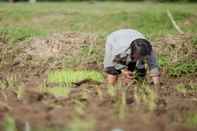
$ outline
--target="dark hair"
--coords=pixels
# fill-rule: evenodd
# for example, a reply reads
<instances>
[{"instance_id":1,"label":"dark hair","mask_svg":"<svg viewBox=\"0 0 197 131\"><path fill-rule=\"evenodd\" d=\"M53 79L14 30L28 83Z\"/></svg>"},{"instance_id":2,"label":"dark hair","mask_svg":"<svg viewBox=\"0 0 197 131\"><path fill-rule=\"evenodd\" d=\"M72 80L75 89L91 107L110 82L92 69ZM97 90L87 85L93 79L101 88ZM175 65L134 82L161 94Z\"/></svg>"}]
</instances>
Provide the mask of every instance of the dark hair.
<instances>
[{"instance_id":1,"label":"dark hair","mask_svg":"<svg viewBox=\"0 0 197 131\"><path fill-rule=\"evenodd\" d=\"M131 50L132 55L133 54L137 53L141 55L139 56L145 56L150 55L152 51L152 47L149 41L145 39L137 39L133 41L130 46Z\"/></svg>"}]
</instances>

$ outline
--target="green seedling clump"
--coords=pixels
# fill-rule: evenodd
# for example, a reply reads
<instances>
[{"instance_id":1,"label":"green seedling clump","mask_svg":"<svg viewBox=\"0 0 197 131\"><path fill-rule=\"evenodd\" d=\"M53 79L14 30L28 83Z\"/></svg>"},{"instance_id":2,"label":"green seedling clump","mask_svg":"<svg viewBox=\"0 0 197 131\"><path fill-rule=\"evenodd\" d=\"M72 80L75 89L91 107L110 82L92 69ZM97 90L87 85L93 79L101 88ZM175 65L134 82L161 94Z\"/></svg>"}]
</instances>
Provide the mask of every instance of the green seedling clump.
<instances>
[{"instance_id":1,"label":"green seedling clump","mask_svg":"<svg viewBox=\"0 0 197 131\"><path fill-rule=\"evenodd\" d=\"M46 84L43 86L42 85L41 91L47 92L55 95L56 96L68 96L70 92L71 88L73 84L84 80L91 80L97 82L103 82L104 79L102 74L96 71L83 70L81 71L68 70L65 70L61 71L53 71L48 74L48 78L47 83L50 84L55 84L55 86L51 88L52 87L47 87Z\"/></svg>"},{"instance_id":2,"label":"green seedling clump","mask_svg":"<svg viewBox=\"0 0 197 131\"><path fill-rule=\"evenodd\" d=\"M85 70L81 71L65 70L61 71L58 71L50 72L48 76L48 81L50 82L65 83L66 86L70 86L73 84L71 83L78 82L84 80L91 80L99 82L102 82L103 80L104 79L102 74L98 72L94 71Z\"/></svg>"}]
</instances>

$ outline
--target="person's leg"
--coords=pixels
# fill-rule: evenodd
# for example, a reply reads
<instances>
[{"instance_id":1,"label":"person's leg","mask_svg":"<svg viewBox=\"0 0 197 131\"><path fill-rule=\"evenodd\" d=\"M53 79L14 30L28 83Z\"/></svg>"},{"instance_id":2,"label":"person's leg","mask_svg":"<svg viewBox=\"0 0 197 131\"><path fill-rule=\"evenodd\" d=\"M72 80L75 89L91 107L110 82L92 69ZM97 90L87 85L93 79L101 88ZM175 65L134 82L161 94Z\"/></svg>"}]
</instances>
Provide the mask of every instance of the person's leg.
<instances>
[{"instance_id":1,"label":"person's leg","mask_svg":"<svg viewBox=\"0 0 197 131\"><path fill-rule=\"evenodd\" d=\"M107 74L107 84L111 85L115 85L116 84L118 79L118 75L121 74L121 71L117 70L113 67L107 67L105 70L105 71Z\"/></svg>"}]
</instances>

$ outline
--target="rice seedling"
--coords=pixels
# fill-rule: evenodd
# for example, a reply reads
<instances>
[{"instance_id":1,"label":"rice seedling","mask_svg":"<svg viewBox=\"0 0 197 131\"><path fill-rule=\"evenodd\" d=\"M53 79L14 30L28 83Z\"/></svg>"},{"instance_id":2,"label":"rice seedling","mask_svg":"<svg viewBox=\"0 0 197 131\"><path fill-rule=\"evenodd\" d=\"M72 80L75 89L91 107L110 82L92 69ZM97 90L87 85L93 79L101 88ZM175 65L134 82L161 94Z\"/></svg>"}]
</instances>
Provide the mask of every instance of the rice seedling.
<instances>
[{"instance_id":1,"label":"rice seedling","mask_svg":"<svg viewBox=\"0 0 197 131\"><path fill-rule=\"evenodd\" d=\"M119 120L120 119L125 119L127 112L127 106L126 99L127 87L123 86L122 83L119 82L117 86L116 87L115 86L116 90L113 90L113 94L115 94L115 96L113 96L115 99L115 106L114 104L115 108L115 112L117 115Z\"/></svg>"},{"instance_id":2,"label":"rice seedling","mask_svg":"<svg viewBox=\"0 0 197 131\"><path fill-rule=\"evenodd\" d=\"M60 96L67 97L69 94L71 90L71 87L76 83L80 82L84 80L88 80L98 82L102 82L103 80L104 79L102 74L98 72L94 71L90 71L86 70L82 71L66 70L62 70L64 71L53 71L48 74L48 80L42 83L40 90L42 92L47 92L52 94L58 97ZM84 94L81 96L88 96L85 94L87 92L83 92ZM52 87L49 87L49 85L52 85Z\"/></svg>"},{"instance_id":3,"label":"rice seedling","mask_svg":"<svg viewBox=\"0 0 197 131\"><path fill-rule=\"evenodd\" d=\"M19 76L17 75L12 75L8 77L7 76L8 86L9 84L8 89L9 89L13 91L16 95L18 100L20 100L22 97L25 91L24 92L24 87L21 83L20 85L17 79Z\"/></svg>"},{"instance_id":4,"label":"rice seedling","mask_svg":"<svg viewBox=\"0 0 197 131\"><path fill-rule=\"evenodd\" d=\"M107 87L107 92L111 97L115 97L116 96L117 88L113 86L111 86L111 85Z\"/></svg>"},{"instance_id":5,"label":"rice seedling","mask_svg":"<svg viewBox=\"0 0 197 131\"><path fill-rule=\"evenodd\" d=\"M24 93L24 88L22 84L20 82L20 85L17 79L19 76L15 74L16 75L9 75L8 73L8 76L2 80L0 80L0 89L5 90L7 89L12 91L16 94L17 98L17 99L21 99ZM6 100L7 98L7 96L2 93L4 92L0 93L3 95Z\"/></svg>"},{"instance_id":6,"label":"rice seedling","mask_svg":"<svg viewBox=\"0 0 197 131\"><path fill-rule=\"evenodd\" d=\"M4 89L8 86L8 82L4 80L0 80L0 89Z\"/></svg>"},{"instance_id":7,"label":"rice seedling","mask_svg":"<svg viewBox=\"0 0 197 131\"><path fill-rule=\"evenodd\" d=\"M102 74L98 72L91 70L93 71L85 70L80 71L68 70L64 70L62 71L58 71L50 72L48 76L48 80L49 82L53 82L62 83L62 82L67 86L69 87L70 86L74 83L79 81L86 80L88 80L86 79L95 81L99 82L102 82L103 80L104 79Z\"/></svg>"},{"instance_id":8,"label":"rice seedling","mask_svg":"<svg viewBox=\"0 0 197 131\"><path fill-rule=\"evenodd\" d=\"M24 89L24 87L20 86L16 88L14 92L16 93L18 101L19 100L21 100L25 92Z\"/></svg>"},{"instance_id":9,"label":"rice seedling","mask_svg":"<svg viewBox=\"0 0 197 131\"><path fill-rule=\"evenodd\" d=\"M54 87L52 88L46 88L46 92L50 93L57 97L61 97L62 96L67 97L69 95L70 91L70 89L69 88L59 87Z\"/></svg>"},{"instance_id":10,"label":"rice seedling","mask_svg":"<svg viewBox=\"0 0 197 131\"><path fill-rule=\"evenodd\" d=\"M147 109L152 111L153 110L156 108L156 102L157 96L156 92L152 89L151 88L146 82L141 83L143 84L139 84L136 90L137 90L136 93L136 97L137 101L138 101L146 107Z\"/></svg>"},{"instance_id":11,"label":"rice seedling","mask_svg":"<svg viewBox=\"0 0 197 131\"><path fill-rule=\"evenodd\" d=\"M74 108L74 110L75 114L74 112L75 117L77 117L86 113L85 112L86 107L84 103L83 104L80 100L76 100L75 98L74 103L75 103Z\"/></svg>"},{"instance_id":12,"label":"rice seedling","mask_svg":"<svg viewBox=\"0 0 197 131\"><path fill-rule=\"evenodd\" d=\"M48 82L44 81L39 89L40 89L40 92L44 92L52 94L57 97L67 97L68 96L70 92L70 88L66 87L65 85L59 86L49 87L48 88L47 83Z\"/></svg>"}]
</instances>

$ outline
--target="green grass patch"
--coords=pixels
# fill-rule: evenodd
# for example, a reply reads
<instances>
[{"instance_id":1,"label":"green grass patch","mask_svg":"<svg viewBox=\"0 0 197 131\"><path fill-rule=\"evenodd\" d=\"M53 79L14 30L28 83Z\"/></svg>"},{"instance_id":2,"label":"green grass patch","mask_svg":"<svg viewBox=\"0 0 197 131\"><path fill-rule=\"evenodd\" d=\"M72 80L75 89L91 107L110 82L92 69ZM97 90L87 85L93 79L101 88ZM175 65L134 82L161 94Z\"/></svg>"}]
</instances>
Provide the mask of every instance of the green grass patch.
<instances>
[{"instance_id":1,"label":"green grass patch","mask_svg":"<svg viewBox=\"0 0 197 131\"><path fill-rule=\"evenodd\" d=\"M48 74L48 78L47 85L51 85L50 84L54 87L47 87L46 84L43 84L42 88L41 86L41 92L47 92L52 94L56 96L63 96L65 97L69 95L71 88L73 84L84 80L91 80L97 82L103 82L104 78L102 74L102 73L96 71L90 70L92 71L86 70L79 71L71 70L64 70L62 71L53 71Z\"/></svg>"},{"instance_id":2,"label":"green grass patch","mask_svg":"<svg viewBox=\"0 0 197 131\"><path fill-rule=\"evenodd\" d=\"M11 27L32 28L36 31L42 30L49 33L54 32L76 31L79 32L93 32L100 35L98 36L101 38L106 35L110 32L122 28L133 28L138 30L144 33L149 37L154 38L163 35L176 33L176 30L172 26L171 22L167 16L166 10L169 9L174 17L179 26L185 31L193 32L197 32L196 24L195 19L190 26L184 26L184 21L191 17L196 19L195 14L196 10L196 6L193 4L171 4L167 3L163 4L155 3L147 3L110 2L95 2L91 4L87 2L69 2L65 3L63 2L61 3L39 3L33 4L23 3L19 3L11 5L5 3L0 5L0 27Z\"/></svg>"},{"instance_id":3,"label":"green grass patch","mask_svg":"<svg viewBox=\"0 0 197 131\"><path fill-rule=\"evenodd\" d=\"M29 38L37 36L46 36L47 34L46 32L42 31L34 30L33 28L19 27L0 27L0 40L5 42L6 43L13 44L17 42L23 41Z\"/></svg>"}]
</instances>

